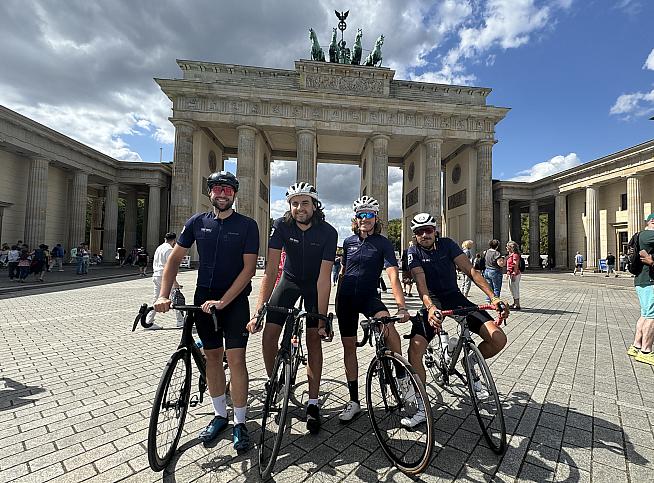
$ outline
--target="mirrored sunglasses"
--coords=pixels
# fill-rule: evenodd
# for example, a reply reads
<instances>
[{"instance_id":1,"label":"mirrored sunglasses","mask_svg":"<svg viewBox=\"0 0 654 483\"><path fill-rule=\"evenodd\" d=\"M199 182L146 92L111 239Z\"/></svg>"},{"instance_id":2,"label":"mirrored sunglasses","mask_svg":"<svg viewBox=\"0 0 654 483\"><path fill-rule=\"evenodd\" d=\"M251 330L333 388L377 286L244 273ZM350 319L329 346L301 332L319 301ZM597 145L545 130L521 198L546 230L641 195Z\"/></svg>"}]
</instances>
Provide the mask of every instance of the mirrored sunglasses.
<instances>
[{"instance_id":1,"label":"mirrored sunglasses","mask_svg":"<svg viewBox=\"0 0 654 483\"><path fill-rule=\"evenodd\" d=\"M234 188L230 186L215 185L211 187L211 192L216 195L220 195L224 193L227 196L233 196L234 194Z\"/></svg>"},{"instance_id":2,"label":"mirrored sunglasses","mask_svg":"<svg viewBox=\"0 0 654 483\"><path fill-rule=\"evenodd\" d=\"M358 212L360 213L356 213L355 217L360 220L367 219L371 219L375 217L376 216L374 212Z\"/></svg>"},{"instance_id":3,"label":"mirrored sunglasses","mask_svg":"<svg viewBox=\"0 0 654 483\"><path fill-rule=\"evenodd\" d=\"M426 234L433 234L435 231L436 230L432 227L423 227L425 228L420 228L414 231L414 234L417 236L422 236Z\"/></svg>"}]
</instances>

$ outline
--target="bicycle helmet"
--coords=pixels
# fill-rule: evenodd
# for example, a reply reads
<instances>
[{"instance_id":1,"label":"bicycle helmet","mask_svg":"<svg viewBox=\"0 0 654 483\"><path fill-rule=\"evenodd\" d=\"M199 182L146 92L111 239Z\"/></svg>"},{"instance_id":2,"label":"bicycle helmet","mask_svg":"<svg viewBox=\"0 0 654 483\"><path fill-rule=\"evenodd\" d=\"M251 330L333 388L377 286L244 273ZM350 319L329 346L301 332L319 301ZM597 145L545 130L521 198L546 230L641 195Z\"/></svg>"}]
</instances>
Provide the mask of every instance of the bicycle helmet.
<instances>
[{"instance_id":1,"label":"bicycle helmet","mask_svg":"<svg viewBox=\"0 0 654 483\"><path fill-rule=\"evenodd\" d=\"M309 196L318 202L319 200L317 192L314 186L306 182L296 182L287 189L286 194L286 199L288 203L294 196L303 195L307 195Z\"/></svg>"},{"instance_id":2,"label":"bicycle helmet","mask_svg":"<svg viewBox=\"0 0 654 483\"><path fill-rule=\"evenodd\" d=\"M379 212L380 206L378 201L370 196L364 195L355 200L353 204L353 210L355 213L361 211L371 211L377 213Z\"/></svg>"},{"instance_id":3,"label":"bicycle helmet","mask_svg":"<svg viewBox=\"0 0 654 483\"><path fill-rule=\"evenodd\" d=\"M237 178L231 173L227 171L213 172L207 179L207 188L209 192L214 185L223 185L230 186L237 192L239 188L239 182Z\"/></svg>"},{"instance_id":4,"label":"bicycle helmet","mask_svg":"<svg viewBox=\"0 0 654 483\"><path fill-rule=\"evenodd\" d=\"M424 227L431 227L436 228L437 226L436 220L433 216L428 213L417 213L411 221L411 230L414 231L417 229Z\"/></svg>"}]
</instances>

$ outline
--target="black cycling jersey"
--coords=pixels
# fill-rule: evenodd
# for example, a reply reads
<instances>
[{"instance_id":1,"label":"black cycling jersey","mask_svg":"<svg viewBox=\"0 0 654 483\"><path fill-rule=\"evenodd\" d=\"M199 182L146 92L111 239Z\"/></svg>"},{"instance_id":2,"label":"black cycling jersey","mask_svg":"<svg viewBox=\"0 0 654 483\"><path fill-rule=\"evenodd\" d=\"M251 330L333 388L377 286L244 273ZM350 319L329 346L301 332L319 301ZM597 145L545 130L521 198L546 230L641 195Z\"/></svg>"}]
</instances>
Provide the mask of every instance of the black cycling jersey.
<instances>
[{"instance_id":1,"label":"black cycling jersey","mask_svg":"<svg viewBox=\"0 0 654 483\"><path fill-rule=\"evenodd\" d=\"M339 291L355 292L361 294L377 294L377 289L382 270L391 266L398 266L392 243L385 237L379 234L374 234L362 239L357 235L350 236L343 242L343 262L345 270Z\"/></svg>"},{"instance_id":2,"label":"black cycling jersey","mask_svg":"<svg viewBox=\"0 0 654 483\"><path fill-rule=\"evenodd\" d=\"M225 219L218 219L212 211L193 215L186 223L177 241L181 247L190 248L195 241L197 243L200 265L198 272L197 285L201 287L209 288L224 292L229 289L244 267L243 254L257 254L259 249L259 235L256 221L250 218L235 212ZM250 282L241 293L247 295L252 291Z\"/></svg>"},{"instance_id":3,"label":"black cycling jersey","mask_svg":"<svg viewBox=\"0 0 654 483\"><path fill-rule=\"evenodd\" d=\"M296 222L286 223L283 218L279 218L274 221L269 242L269 248L278 249L285 249L286 257L283 270L289 280L315 283L318 279L322 260L333 262L335 258L338 238L336 230L327 222L314 223L310 228L304 231L297 226Z\"/></svg>"}]
</instances>

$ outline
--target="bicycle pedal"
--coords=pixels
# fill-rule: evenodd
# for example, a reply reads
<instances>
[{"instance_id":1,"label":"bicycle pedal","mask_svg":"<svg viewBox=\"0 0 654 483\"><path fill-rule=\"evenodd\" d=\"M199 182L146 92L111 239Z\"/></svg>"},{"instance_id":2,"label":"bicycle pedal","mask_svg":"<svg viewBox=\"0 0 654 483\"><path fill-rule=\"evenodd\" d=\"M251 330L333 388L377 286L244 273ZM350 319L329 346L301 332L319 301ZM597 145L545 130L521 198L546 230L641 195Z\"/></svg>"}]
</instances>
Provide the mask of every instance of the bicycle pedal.
<instances>
[{"instance_id":1,"label":"bicycle pedal","mask_svg":"<svg viewBox=\"0 0 654 483\"><path fill-rule=\"evenodd\" d=\"M189 405L191 407L196 407L201 401L202 400L198 397L199 396L195 394L190 398Z\"/></svg>"}]
</instances>

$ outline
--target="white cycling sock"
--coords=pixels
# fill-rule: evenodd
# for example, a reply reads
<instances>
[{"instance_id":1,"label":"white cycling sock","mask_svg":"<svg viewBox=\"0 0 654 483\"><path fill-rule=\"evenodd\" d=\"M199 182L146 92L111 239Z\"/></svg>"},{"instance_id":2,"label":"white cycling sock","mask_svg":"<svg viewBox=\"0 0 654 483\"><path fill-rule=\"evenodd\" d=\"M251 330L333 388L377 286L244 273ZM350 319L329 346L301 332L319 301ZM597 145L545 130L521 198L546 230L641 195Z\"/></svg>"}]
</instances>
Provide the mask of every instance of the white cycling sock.
<instances>
[{"instance_id":1,"label":"white cycling sock","mask_svg":"<svg viewBox=\"0 0 654 483\"><path fill-rule=\"evenodd\" d=\"M243 406L245 407L234 407L233 410L233 415L234 425L242 423L244 424L246 421L247 406Z\"/></svg>"},{"instance_id":2,"label":"white cycling sock","mask_svg":"<svg viewBox=\"0 0 654 483\"><path fill-rule=\"evenodd\" d=\"M221 395L216 397L212 397L212 401L214 410L216 416L220 416L225 418L227 417L226 402L226 398L225 393Z\"/></svg>"},{"instance_id":3,"label":"white cycling sock","mask_svg":"<svg viewBox=\"0 0 654 483\"><path fill-rule=\"evenodd\" d=\"M320 400L316 399L309 399L308 401L308 405L314 405L318 406L318 401Z\"/></svg>"}]
</instances>

